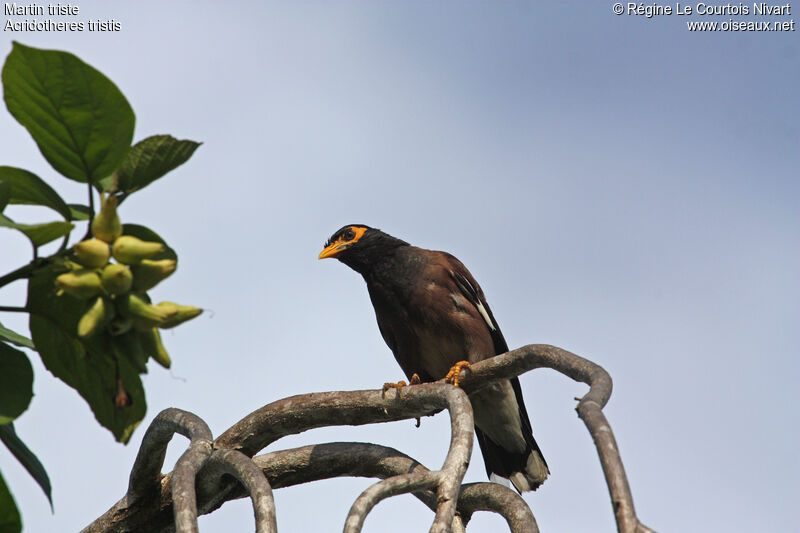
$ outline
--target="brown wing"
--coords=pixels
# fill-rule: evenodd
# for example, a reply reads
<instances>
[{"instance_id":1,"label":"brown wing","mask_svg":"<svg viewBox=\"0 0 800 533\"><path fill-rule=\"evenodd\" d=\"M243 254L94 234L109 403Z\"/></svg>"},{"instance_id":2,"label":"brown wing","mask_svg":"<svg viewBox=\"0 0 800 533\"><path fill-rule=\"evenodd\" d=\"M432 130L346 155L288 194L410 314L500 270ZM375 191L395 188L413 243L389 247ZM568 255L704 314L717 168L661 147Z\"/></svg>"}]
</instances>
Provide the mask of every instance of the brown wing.
<instances>
[{"instance_id":1,"label":"brown wing","mask_svg":"<svg viewBox=\"0 0 800 533\"><path fill-rule=\"evenodd\" d=\"M492 339L495 351L494 355L507 352L508 347L497 322L486 300L482 290L471 274L461 262L453 256L445 253L449 260L452 266L451 275L462 294L468 299L480 314L486 324Z\"/></svg>"},{"instance_id":2,"label":"brown wing","mask_svg":"<svg viewBox=\"0 0 800 533\"><path fill-rule=\"evenodd\" d=\"M539 455L546 470L546 465L532 433L532 428L522 394L519 379L515 377L509 380L515 396L523 436L528 447L524 454L509 454L507 450L494 442L476 425L476 434L484 458L487 474L491 476L492 472L507 478L515 471L523 470L529 453L533 451ZM481 288L463 264L456 258L450 254L446 254L452 266L451 275L459 289L480 314L483 318L494 345L494 356L509 351L507 344Z\"/></svg>"}]
</instances>

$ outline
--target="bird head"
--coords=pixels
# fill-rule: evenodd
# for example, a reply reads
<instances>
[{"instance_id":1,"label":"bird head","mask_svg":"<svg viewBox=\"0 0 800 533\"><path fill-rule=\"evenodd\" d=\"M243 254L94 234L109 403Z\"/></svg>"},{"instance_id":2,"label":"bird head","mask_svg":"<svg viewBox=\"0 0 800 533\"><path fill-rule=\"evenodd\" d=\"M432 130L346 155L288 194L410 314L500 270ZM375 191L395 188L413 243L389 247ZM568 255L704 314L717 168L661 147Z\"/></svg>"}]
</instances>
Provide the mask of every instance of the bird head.
<instances>
[{"instance_id":1,"label":"bird head","mask_svg":"<svg viewBox=\"0 0 800 533\"><path fill-rule=\"evenodd\" d=\"M318 257L322 259L333 257L337 259L360 272L362 267L378 261L393 249L408 243L395 238L377 229L361 224L350 224L339 229L325 242L324 247Z\"/></svg>"},{"instance_id":2,"label":"bird head","mask_svg":"<svg viewBox=\"0 0 800 533\"><path fill-rule=\"evenodd\" d=\"M323 259L331 257L338 257L347 250L354 246L370 231L376 232L379 231L364 225L360 225L355 224L345 226L336 231L324 244L324 248L319 255L319 259Z\"/></svg>"}]
</instances>

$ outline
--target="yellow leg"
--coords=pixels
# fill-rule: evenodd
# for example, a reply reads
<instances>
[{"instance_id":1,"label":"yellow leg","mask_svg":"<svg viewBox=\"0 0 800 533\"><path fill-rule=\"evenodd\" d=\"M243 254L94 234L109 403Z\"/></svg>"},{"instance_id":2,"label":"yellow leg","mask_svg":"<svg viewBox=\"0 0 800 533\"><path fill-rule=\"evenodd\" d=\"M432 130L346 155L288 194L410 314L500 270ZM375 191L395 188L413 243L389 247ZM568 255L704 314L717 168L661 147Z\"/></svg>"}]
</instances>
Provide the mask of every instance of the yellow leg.
<instances>
[{"instance_id":1,"label":"yellow leg","mask_svg":"<svg viewBox=\"0 0 800 533\"><path fill-rule=\"evenodd\" d=\"M448 373L445 378L446 383L449 383L457 387L459 386L459 378L461 370L465 370L469 371L471 364L467 361L460 361L453 365Z\"/></svg>"}]
</instances>

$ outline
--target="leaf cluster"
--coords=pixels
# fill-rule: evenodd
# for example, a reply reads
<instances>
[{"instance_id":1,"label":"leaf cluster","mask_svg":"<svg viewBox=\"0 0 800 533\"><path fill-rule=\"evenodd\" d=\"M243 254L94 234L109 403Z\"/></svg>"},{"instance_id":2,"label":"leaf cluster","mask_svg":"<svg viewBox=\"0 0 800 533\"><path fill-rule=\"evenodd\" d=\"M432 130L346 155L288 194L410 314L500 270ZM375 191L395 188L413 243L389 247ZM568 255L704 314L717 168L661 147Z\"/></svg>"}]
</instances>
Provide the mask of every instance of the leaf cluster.
<instances>
[{"instance_id":1,"label":"leaf cluster","mask_svg":"<svg viewBox=\"0 0 800 533\"><path fill-rule=\"evenodd\" d=\"M86 310L87 302L56 295L54 280L72 257L69 242L79 224L93 220L96 194L115 195L120 203L187 161L201 143L189 140L179 140L169 135L153 135L133 144L135 115L125 96L109 78L71 53L38 49L14 42L2 70L3 97L9 113L28 131L45 159L58 174L70 180L87 184L86 203L69 203L44 180L26 169L0 165L0 226L21 232L32 244L33 260L0 278L0 288L19 279L29 280L25 307L0 306L0 311L29 313L30 338L0 325L0 439L38 482L50 500L50 481L41 463L17 435L12 422L27 410L33 395L33 370L28 356L22 349L38 352L45 367L80 394L89 405L99 423L111 431L117 441L127 442L146 412L145 396L139 374L147 369L117 355L102 336L92 339L79 339L75 325ZM21 518L9 490L0 474L0 531L21 531ZM55 212L57 219L33 224L19 223L4 213L8 205L44 206ZM152 241L165 242L146 226L127 224L124 232ZM63 239L55 253L41 258L41 246ZM130 401L123 405L114 401L123 390ZM178 259L172 248L167 247L169 257Z\"/></svg>"}]
</instances>

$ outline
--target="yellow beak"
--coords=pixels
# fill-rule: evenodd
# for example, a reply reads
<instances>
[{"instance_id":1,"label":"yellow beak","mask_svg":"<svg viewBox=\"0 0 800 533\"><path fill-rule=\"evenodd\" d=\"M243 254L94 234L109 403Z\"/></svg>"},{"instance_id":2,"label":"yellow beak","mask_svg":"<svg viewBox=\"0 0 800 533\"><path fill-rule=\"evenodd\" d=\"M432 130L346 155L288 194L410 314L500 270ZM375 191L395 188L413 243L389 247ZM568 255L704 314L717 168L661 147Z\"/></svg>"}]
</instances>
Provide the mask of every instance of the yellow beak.
<instances>
[{"instance_id":1,"label":"yellow beak","mask_svg":"<svg viewBox=\"0 0 800 533\"><path fill-rule=\"evenodd\" d=\"M348 247L349 247L349 243L344 243L340 240L331 244L323 249L319 254L318 259L323 259L331 257L335 257L339 253Z\"/></svg>"}]
</instances>

